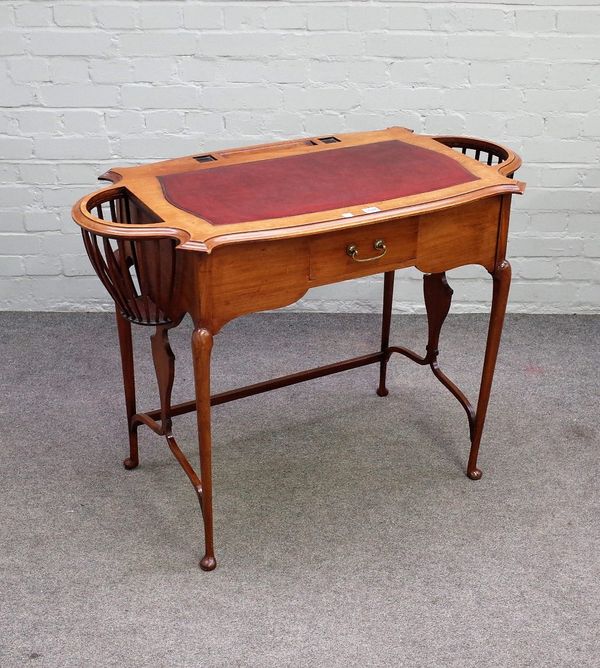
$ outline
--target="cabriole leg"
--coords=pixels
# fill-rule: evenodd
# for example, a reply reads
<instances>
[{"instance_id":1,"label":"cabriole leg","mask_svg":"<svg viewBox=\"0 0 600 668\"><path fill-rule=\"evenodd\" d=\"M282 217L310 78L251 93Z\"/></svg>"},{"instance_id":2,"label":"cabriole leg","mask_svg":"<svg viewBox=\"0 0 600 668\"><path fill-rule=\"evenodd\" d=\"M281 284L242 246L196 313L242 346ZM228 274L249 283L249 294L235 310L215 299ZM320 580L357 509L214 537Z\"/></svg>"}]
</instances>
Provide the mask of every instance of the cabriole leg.
<instances>
[{"instance_id":1,"label":"cabriole leg","mask_svg":"<svg viewBox=\"0 0 600 668\"><path fill-rule=\"evenodd\" d=\"M199 327L194 330L192 337L192 347L194 368L200 464L201 492L200 496L205 540L205 553L200 562L200 567L208 572L216 567L216 560L214 555L213 538L212 490L211 467L211 414L210 391L210 364L213 341L213 335L205 328Z\"/></svg>"},{"instance_id":2,"label":"cabriole leg","mask_svg":"<svg viewBox=\"0 0 600 668\"><path fill-rule=\"evenodd\" d=\"M477 468L477 458L487 410L495 366L499 347L511 280L511 268L509 262L504 260L496 269L492 275L493 279L493 295L484 362L475 419L475 423L467 469L467 476L474 480L480 479L482 475L481 470Z\"/></svg>"},{"instance_id":3,"label":"cabriole leg","mask_svg":"<svg viewBox=\"0 0 600 668\"><path fill-rule=\"evenodd\" d=\"M136 414L136 400L131 323L125 318L121 314L117 308L116 313L116 318L120 348L127 419L129 440L129 457L124 460L123 464L126 469L132 469L137 467L139 463L138 446L138 436L137 434L138 424L132 425L132 416Z\"/></svg>"},{"instance_id":4,"label":"cabriole leg","mask_svg":"<svg viewBox=\"0 0 600 668\"><path fill-rule=\"evenodd\" d=\"M379 385L376 392L378 396L383 397L388 395L388 390L386 386L386 380L387 366L390 354L388 350L389 344L393 295L394 281L395 271L384 272L383 310L382 317L381 344L381 351L383 355L380 364L380 372Z\"/></svg>"}]
</instances>

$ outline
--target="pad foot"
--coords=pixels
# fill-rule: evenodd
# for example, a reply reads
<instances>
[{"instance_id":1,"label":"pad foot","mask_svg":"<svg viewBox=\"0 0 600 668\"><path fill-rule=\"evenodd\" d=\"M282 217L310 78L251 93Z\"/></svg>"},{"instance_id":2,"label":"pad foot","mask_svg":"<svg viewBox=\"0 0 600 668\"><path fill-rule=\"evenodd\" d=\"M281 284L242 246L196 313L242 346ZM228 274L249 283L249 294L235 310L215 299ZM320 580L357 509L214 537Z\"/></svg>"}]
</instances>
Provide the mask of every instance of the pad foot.
<instances>
[{"instance_id":1,"label":"pad foot","mask_svg":"<svg viewBox=\"0 0 600 668\"><path fill-rule=\"evenodd\" d=\"M127 458L123 461L123 465L125 469L130 470L134 469L139 465L139 461L131 458Z\"/></svg>"},{"instance_id":2,"label":"pad foot","mask_svg":"<svg viewBox=\"0 0 600 668\"><path fill-rule=\"evenodd\" d=\"M217 564L216 560L214 556L209 556L205 555L199 563L201 569L205 571L211 571L215 569Z\"/></svg>"}]
</instances>

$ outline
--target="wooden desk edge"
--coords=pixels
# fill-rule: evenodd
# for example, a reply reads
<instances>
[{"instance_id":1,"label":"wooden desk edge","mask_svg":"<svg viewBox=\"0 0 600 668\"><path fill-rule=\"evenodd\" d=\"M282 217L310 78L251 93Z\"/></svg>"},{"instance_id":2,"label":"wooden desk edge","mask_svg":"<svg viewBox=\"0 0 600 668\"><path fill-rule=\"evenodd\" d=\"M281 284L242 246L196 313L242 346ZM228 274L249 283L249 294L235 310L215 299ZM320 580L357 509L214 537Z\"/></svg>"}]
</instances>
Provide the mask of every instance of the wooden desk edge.
<instances>
[{"instance_id":1,"label":"wooden desk edge","mask_svg":"<svg viewBox=\"0 0 600 668\"><path fill-rule=\"evenodd\" d=\"M523 181L514 180L512 184L502 184L487 187L468 193L442 198L422 204L357 216L349 219L333 219L329 221L264 230L256 230L217 235L203 242L191 239L189 231L162 222L140 225L107 222L91 215L87 208L94 199L118 190L111 186L97 191L80 199L72 209L73 220L81 227L101 235L127 238L136 237L166 237L176 239L179 250L189 250L209 253L219 246L245 242L274 240L303 237L330 231L334 231L405 218L446 209L501 194L522 194L527 186Z\"/></svg>"},{"instance_id":2,"label":"wooden desk edge","mask_svg":"<svg viewBox=\"0 0 600 668\"><path fill-rule=\"evenodd\" d=\"M297 216L289 216L290 226L283 224L262 229L219 231L219 226L213 226L210 236L195 239L191 231L176 223L180 214L183 220L191 215L174 209L174 216L156 216L163 219L159 222L136 225L110 222L96 217L90 213L95 201L107 201L114 194L124 191L135 197L135 190L129 189L129 170L149 169L153 165L172 165L185 163L194 158L190 156L131 168L113 168L104 173L99 179L111 181L111 185L96 191L80 199L72 209L73 220L81 227L103 236L126 237L167 237L176 240L178 249L209 253L217 247L238 243L296 238L414 216L442 210L499 194L523 194L526 183L506 177L517 169L521 163L520 157L510 149L499 144L471 137L413 135L412 131L397 126L385 130L363 133L340 134L339 137L362 138L366 135L387 137L390 133L393 137L434 139L443 151L453 151L442 142L458 141L487 144L504 151L507 157L502 164L494 168L502 181L461 192L454 192L455 187L432 192L434 199L369 214L354 215L350 218L341 218L338 210L332 210L330 219L315 222L291 223ZM266 150L268 155L277 150L285 151L287 147L318 139L309 137L293 140L211 152L214 156L241 153L251 155L260 148ZM154 212L152 204L141 202L149 211Z\"/></svg>"}]
</instances>

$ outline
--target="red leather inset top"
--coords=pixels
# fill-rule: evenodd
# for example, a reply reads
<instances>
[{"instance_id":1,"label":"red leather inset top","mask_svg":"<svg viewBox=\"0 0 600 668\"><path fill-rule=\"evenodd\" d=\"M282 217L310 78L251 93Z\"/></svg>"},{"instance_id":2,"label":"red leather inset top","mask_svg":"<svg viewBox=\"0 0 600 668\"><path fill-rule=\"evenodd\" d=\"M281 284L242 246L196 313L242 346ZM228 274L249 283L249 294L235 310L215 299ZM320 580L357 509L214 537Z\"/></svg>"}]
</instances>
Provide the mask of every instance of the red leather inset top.
<instances>
[{"instance_id":1,"label":"red leather inset top","mask_svg":"<svg viewBox=\"0 0 600 668\"><path fill-rule=\"evenodd\" d=\"M433 151L396 140L391 140L362 145L231 165L216 166L212 168L159 176L165 198L175 206L198 216L215 225L222 225L291 216L373 203L436 190L474 181L476 177L451 158Z\"/></svg>"}]
</instances>

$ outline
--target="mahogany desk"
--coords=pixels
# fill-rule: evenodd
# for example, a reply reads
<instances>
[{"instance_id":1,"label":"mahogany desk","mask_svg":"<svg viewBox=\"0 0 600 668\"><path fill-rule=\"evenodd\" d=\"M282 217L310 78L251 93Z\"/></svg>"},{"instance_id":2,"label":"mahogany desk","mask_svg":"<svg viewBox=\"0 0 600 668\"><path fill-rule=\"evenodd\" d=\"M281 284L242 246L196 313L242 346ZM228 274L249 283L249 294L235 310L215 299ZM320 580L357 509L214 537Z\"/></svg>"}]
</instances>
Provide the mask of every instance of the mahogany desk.
<instances>
[{"instance_id":1,"label":"mahogany desk","mask_svg":"<svg viewBox=\"0 0 600 668\"><path fill-rule=\"evenodd\" d=\"M213 545L211 463L211 406L337 372L375 363L379 365L378 396L386 396L386 366L392 353L399 353L422 365L427 365L462 405L468 417L471 445L466 474L473 480L481 478L477 460L510 285L510 266L505 258L511 196L524 191L524 184L511 178L522 162L515 153L498 145L470 138L420 136L397 126L381 131L318 137L210 153L136 167L109 170L102 178L113 184L82 199L73 207L73 218L81 227L86 250L98 275L115 302L124 381L130 452L123 465L130 470L138 465L137 429L142 423L163 436L192 483L201 505L206 550L199 566L208 571L216 567ZM210 367L213 338L228 321L243 314L285 306L297 301L312 287L379 273L384 272L383 319L380 350L371 354L214 395L210 391ZM483 265L493 277L493 297L481 383L476 409L438 366L438 344L441 327L450 307L452 292L443 272L467 264ZM425 356L389 343L394 270L412 266L424 272L424 299L429 322ZM160 409L137 413L133 369L131 323L156 327L150 341L160 397ZM171 406L175 359L168 341L168 330L178 325L187 312L193 320L192 348L196 400ZM197 410L200 469L198 474L183 454L172 433L172 417Z\"/></svg>"}]
</instances>

